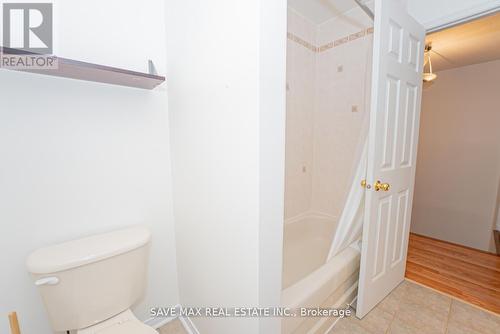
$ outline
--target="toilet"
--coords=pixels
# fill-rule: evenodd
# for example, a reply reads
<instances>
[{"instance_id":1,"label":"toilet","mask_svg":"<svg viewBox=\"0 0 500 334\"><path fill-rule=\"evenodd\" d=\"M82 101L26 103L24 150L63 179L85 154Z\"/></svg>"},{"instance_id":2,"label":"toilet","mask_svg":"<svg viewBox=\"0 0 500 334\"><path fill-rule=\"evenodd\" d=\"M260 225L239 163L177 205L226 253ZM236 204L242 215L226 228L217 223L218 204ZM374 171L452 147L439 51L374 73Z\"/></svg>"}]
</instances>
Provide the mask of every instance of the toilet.
<instances>
[{"instance_id":1,"label":"toilet","mask_svg":"<svg viewBox=\"0 0 500 334\"><path fill-rule=\"evenodd\" d=\"M151 240L151 232L143 227L135 227L109 233L92 236L47 247L36 250L28 257L27 266L42 297L53 330L57 332L84 334L158 334L156 330L146 325L135 317L130 308L142 298L146 288L149 251Z\"/></svg>"}]
</instances>

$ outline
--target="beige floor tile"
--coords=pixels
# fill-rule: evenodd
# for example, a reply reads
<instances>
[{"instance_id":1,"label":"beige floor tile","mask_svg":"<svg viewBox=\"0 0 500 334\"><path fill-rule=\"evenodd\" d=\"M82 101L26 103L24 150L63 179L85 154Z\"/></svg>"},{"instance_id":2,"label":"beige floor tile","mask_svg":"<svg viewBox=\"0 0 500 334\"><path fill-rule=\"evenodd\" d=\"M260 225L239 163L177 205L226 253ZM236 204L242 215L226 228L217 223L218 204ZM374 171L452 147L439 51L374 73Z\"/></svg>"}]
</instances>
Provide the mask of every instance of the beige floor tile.
<instances>
[{"instance_id":1,"label":"beige floor tile","mask_svg":"<svg viewBox=\"0 0 500 334\"><path fill-rule=\"evenodd\" d=\"M408 281L405 293L404 300L421 306L431 310L435 312L444 313L448 313L450 309L451 301L451 297L444 295L433 290Z\"/></svg>"},{"instance_id":2,"label":"beige floor tile","mask_svg":"<svg viewBox=\"0 0 500 334\"><path fill-rule=\"evenodd\" d=\"M413 328L420 329L422 333L432 334L433 333L445 333L448 316L448 312L437 312L416 303L413 303L405 300L401 304L398 311L397 311L394 319L407 324Z\"/></svg>"},{"instance_id":3,"label":"beige floor tile","mask_svg":"<svg viewBox=\"0 0 500 334\"><path fill-rule=\"evenodd\" d=\"M422 331L422 330L402 321L402 320L398 319L394 319L390 326L388 331L386 332L389 334L423 334L423 333L427 334L428 333Z\"/></svg>"},{"instance_id":4,"label":"beige floor tile","mask_svg":"<svg viewBox=\"0 0 500 334\"><path fill-rule=\"evenodd\" d=\"M334 319L330 318L332 319L327 319L323 324L317 331L317 333L322 334L323 334L327 333L327 329L328 331L334 323L335 323L336 319ZM330 333L329 331L328 333Z\"/></svg>"},{"instance_id":5,"label":"beige floor tile","mask_svg":"<svg viewBox=\"0 0 500 334\"><path fill-rule=\"evenodd\" d=\"M500 316L482 310L478 308L456 300L427 288L411 282L405 281L364 318L360 320L353 317L339 321L330 333L337 334L447 334L500 334Z\"/></svg>"},{"instance_id":6,"label":"beige floor tile","mask_svg":"<svg viewBox=\"0 0 500 334\"><path fill-rule=\"evenodd\" d=\"M383 310L379 308L375 308L368 314L362 319L357 319L354 315L348 320L357 324L371 333L376 334L385 334L394 316L390 313Z\"/></svg>"},{"instance_id":7,"label":"beige floor tile","mask_svg":"<svg viewBox=\"0 0 500 334\"><path fill-rule=\"evenodd\" d=\"M456 300L452 300L449 324L452 326L466 328L470 329L483 334L500 334L500 316L484 311L478 308Z\"/></svg>"},{"instance_id":8,"label":"beige floor tile","mask_svg":"<svg viewBox=\"0 0 500 334\"><path fill-rule=\"evenodd\" d=\"M377 307L389 313L394 314L396 313L405 295L408 288L409 282L405 280L390 294L381 302L379 303Z\"/></svg>"},{"instance_id":9,"label":"beige floor tile","mask_svg":"<svg viewBox=\"0 0 500 334\"><path fill-rule=\"evenodd\" d=\"M483 334L481 333L457 323L449 323L448 326L446 334Z\"/></svg>"},{"instance_id":10,"label":"beige floor tile","mask_svg":"<svg viewBox=\"0 0 500 334\"><path fill-rule=\"evenodd\" d=\"M348 318L344 318L344 319L339 320L335 326L328 334L372 334L372 333L368 331L356 322Z\"/></svg>"},{"instance_id":11,"label":"beige floor tile","mask_svg":"<svg viewBox=\"0 0 500 334\"><path fill-rule=\"evenodd\" d=\"M180 320L178 319L174 319L176 320L171 321L164 326L159 329L159 333L162 334L188 334L186 330L184 328Z\"/></svg>"}]
</instances>

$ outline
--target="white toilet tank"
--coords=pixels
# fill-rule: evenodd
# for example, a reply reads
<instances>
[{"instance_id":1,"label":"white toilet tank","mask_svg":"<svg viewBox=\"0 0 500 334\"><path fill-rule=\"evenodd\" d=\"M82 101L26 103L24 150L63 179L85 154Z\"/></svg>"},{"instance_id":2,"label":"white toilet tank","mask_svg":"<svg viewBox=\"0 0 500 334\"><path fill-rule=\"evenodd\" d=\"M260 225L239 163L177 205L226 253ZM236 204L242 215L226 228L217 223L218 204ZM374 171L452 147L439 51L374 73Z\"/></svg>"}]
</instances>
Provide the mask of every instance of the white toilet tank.
<instances>
[{"instance_id":1,"label":"white toilet tank","mask_svg":"<svg viewBox=\"0 0 500 334\"><path fill-rule=\"evenodd\" d=\"M142 297L146 289L149 250L151 235L148 229L141 227L137 227L89 237L39 249L32 253L27 260L27 268L33 276L41 294L54 331L63 331L81 329L103 321L116 315L128 309Z\"/></svg>"}]
</instances>

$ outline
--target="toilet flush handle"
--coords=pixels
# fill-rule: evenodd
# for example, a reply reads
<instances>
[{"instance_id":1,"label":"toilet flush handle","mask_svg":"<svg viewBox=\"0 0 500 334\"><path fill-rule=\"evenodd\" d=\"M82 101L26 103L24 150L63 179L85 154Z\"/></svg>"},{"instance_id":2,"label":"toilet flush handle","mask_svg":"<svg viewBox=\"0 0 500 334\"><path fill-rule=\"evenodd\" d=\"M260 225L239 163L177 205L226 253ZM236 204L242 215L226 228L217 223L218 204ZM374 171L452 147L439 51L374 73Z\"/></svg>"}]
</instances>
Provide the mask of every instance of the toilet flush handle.
<instances>
[{"instance_id":1,"label":"toilet flush handle","mask_svg":"<svg viewBox=\"0 0 500 334\"><path fill-rule=\"evenodd\" d=\"M57 277L45 277L35 281L35 285L37 286L48 285L55 285L59 283L59 278Z\"/></svg>"}]
</instances>

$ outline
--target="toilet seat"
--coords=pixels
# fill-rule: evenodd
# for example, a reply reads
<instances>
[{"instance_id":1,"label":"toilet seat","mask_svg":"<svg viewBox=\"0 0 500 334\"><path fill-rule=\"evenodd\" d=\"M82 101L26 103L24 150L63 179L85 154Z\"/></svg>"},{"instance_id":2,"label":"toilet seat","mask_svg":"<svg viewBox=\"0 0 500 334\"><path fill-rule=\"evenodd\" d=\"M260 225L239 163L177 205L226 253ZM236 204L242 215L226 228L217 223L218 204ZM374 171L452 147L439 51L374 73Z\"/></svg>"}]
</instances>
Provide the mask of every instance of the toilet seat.
<instances>
[{"instance_id":1,"label":"toilet seat","mask_svg":"<svg viewBox=\"0 0 500 334\"><path fill-rule=\"evenodd\" d=\"M76 331L76 334L159 334L156 330L151 327L146 325L137 319L130 310L127 310L114 317L92 326Z\"/></svg>"}]
</instances>

